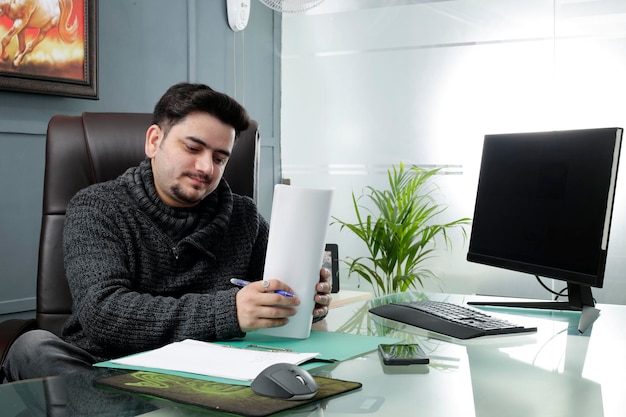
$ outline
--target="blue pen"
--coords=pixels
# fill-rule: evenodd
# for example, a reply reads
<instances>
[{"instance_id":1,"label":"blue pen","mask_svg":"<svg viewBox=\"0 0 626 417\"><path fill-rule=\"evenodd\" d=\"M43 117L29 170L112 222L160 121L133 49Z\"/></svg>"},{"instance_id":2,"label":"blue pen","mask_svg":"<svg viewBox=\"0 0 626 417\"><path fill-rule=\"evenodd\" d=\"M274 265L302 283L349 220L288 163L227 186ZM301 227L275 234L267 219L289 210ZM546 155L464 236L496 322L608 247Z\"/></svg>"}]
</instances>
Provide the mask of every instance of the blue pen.
<instances>
[{"instance_id":1,"label":"blue pen","mask_svg":"<svg viewBox=\"0 0 626 417\"><path fill-rule=\"evenodd\" d=\"M240 287L244 287L250 284L250 282L248 281L235 278L233 278L229 281L233 284ZM277 290L273 292L276 293L286 297L294 297L294 294L292 294L286 291L281 290Z\"/></svg>"}]
</instances>

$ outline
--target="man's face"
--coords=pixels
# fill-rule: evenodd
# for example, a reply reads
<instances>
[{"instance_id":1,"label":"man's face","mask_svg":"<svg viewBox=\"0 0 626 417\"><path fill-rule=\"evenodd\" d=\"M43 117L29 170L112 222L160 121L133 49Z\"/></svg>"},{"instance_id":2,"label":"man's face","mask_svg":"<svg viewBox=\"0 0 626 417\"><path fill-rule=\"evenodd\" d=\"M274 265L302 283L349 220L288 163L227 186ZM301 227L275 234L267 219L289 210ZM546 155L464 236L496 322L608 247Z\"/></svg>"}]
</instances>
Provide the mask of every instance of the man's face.
<instances>
[{"instance_id":1,"label":"man's face","mask_svg":"<svg viewBox=\"0 0 626 417\"><path fill-rule=\"evenodd\" d=\"M196 205L204 198L216 189L223 175L224 170L235 142L235 131L233 127L223 123L211 115L201 112L196 112L190 114L177 124L172 126L166 137L160 126L152 125L147 131L145 148L146 154L151 160L155 184L158 195L165 204L174 207L191 207Z\"/></svg>"}]
</instances>

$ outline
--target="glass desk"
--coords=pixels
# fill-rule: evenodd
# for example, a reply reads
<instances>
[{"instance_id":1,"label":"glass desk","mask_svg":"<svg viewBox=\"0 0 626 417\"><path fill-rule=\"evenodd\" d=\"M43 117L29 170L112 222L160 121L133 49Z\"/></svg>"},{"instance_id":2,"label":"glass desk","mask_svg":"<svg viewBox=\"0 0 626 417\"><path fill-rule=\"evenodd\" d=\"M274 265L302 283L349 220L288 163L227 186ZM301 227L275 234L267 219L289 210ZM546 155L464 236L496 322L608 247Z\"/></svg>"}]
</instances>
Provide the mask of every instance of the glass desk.
<instances>
[{"instance_id":1,"label":"glass desk","mask_svg":"<svg viewBox=\"0 0 626 417\"><path fill-rule=\"evenodd\" d=\"M320 330L392 336L419 343L430 357L430 364L396 367L384 366L376 351L341 363L327 365L311 370L313 374L363 383L360 390L319 403L310 404L279 415L300 416L353 416L360 415L383 416L513 416L622 417L626 411L626 394L623 388L626 371L626 337L623 326L626 321L626 306L599 305L600 315L592 327L583 335L578 335L577 326L580 313L503 309L485 309L491 314L527 326L537 326L537 333L486 338L457 343L432 338L416 328L386 327L366 313L373 300L360 301L332 309L326 320L315 325ZM94 388L92 381L114 371L95 369L89 373L0 385L0 416L182 416L225 415L218 412L193 408L163 400ZM486 298L470 296L414 293L412 297L422 297L459 303Z\"/></svg>"}]
</instances>

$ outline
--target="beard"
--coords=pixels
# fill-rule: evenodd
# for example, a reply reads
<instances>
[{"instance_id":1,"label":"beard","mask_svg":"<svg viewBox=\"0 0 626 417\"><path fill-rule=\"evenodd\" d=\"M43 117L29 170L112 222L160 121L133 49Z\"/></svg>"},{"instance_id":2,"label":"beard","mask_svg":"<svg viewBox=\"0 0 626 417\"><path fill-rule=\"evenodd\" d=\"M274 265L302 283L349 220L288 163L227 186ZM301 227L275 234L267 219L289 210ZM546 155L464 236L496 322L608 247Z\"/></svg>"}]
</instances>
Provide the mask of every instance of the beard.
<instances>
[{"instance_id":1,"label":"beard","mask_svg":"<svg viewBox=\"0 0 626 417\"><path fill-rule=\"evenodd\" d=\"M213 190L208 190L208 192L199 195L198 193L190 193L185 191L184 187L179 184L174 184L170 189L171 195L180 202L190 205L195 205L201 202L206 196L210 194ZM198 191L200 190L200 186L194 186L193 188Z\"/></svg>"}]
</instances>

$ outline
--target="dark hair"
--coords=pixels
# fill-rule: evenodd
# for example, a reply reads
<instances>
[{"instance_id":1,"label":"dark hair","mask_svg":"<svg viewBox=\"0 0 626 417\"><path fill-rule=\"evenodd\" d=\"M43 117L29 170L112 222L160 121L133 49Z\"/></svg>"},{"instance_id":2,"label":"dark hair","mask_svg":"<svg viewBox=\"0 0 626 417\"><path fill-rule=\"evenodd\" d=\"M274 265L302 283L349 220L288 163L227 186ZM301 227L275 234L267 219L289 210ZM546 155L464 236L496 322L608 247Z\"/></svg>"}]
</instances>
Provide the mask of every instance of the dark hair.
<instances>
[{"instance_id":1,"label":"dark hair","mask_svg":"<svg viewBox=\"0 0 626 417\"><path fill-rule=\"evenodd\" d=\"M246 110L237 101L225 94L216 91L206 85L182 82L171 86L160 99L155 106L153 113L153 124L159 125L165 134L175 125L191 113L196 112L202 112L210 114L222 122L231 126L235 129L235 137L248 128L250 121Z\"/></svg>"}]
</instances>

